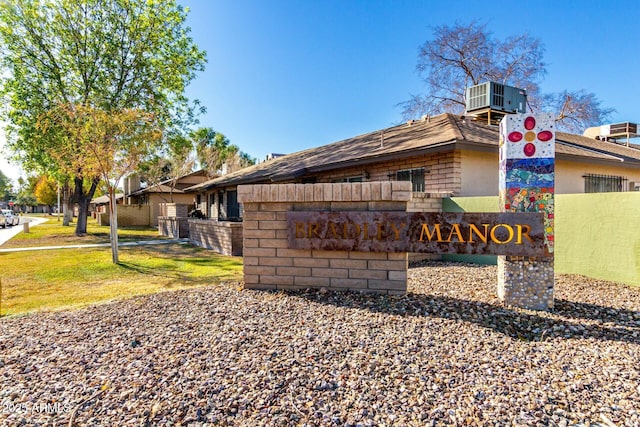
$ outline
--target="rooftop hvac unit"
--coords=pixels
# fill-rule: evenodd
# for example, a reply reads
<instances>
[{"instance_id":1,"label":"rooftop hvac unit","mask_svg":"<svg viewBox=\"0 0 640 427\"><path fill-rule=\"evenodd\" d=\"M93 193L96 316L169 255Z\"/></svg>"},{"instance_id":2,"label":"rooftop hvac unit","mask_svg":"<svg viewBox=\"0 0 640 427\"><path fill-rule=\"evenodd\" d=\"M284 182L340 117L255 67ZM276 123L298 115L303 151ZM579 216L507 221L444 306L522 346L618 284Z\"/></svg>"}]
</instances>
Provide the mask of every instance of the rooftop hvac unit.
<instances>
[{"instance_id":1,"label":"rooftop hvac unit","mask_svg":"<svg viewBox=\"0 0 640 427\"><path fill-rule=\"evenodd\" d=\"M526 113L526 90L509 86L494 82L485 82L478 85L467 88L466 93L466 111L470 112L483 109L487 109L509 113Z\"/></svg>"},{"instance_id":2,"label":"rooftop hvac unit","mask_svg":"<svg viewBox=\"0 0 640 427\"><path fill-rule=\"evenodd\" d=\"M638 134L638 126L636 123L624 122L625 123L620 123L601 126L600 131L602 136L616 137L625 136L634 136Z\"/></svg>"}]
</instances>

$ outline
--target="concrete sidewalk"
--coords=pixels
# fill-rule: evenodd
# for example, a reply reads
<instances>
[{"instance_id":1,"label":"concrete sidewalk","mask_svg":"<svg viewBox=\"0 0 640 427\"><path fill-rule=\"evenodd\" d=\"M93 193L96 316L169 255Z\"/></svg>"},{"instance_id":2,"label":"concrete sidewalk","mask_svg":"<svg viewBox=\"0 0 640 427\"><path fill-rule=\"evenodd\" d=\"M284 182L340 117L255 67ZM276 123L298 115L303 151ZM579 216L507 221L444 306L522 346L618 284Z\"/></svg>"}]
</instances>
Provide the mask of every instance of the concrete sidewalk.
<instances>
[{"instance_id":1,"label":"concrete sidewalk","mask_svg":"<svg viewBox=\"0 0 640 427\"><path fill-rule=\"evenodd\" d=\"M18 225L13 226L9 228L2 229L0 233L0 246L6 242L19 233L23 232L24 227L24 223L29 223L30 227L36 226L49 220L46 218L38 217L20 216L20 221Z\"/></svg>"},{"instance_id":2,"label":"concrete sidewalk","mask_svg":"<svg viewBox=\"0 0 640 427\"><path fill-rule=\"evenodd\" d=\"M15 252L19 252L41 250L68 249L81 248L110 247L111 243L99 243L97 244L78 244L68 245L50 246L30 247L14 248L0 249L0 253ZM185 244L189 243L189 239L170 239L166 240L149 240L143 241L123 242L118 244L118 247L137 246L153 245L172 244Z\"/></svg>"}]
</instances>

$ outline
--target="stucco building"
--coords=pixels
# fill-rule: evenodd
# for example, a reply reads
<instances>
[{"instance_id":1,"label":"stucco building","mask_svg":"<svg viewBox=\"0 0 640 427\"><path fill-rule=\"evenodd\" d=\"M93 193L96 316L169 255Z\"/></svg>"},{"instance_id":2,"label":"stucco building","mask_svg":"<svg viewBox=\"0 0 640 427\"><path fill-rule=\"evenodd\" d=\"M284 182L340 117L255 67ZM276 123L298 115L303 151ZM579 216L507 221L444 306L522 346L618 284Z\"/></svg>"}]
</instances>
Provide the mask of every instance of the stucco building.
<instances>
[{"instance_id":1,"label":"stucco building","mask_svg":"<svg viewBox=\"0 0 640 427\"><path fill-rule=\"evenodd\" d=\"M239 220L244 216L237 197L237 186L243 184L364 182L369 181L411 181L413 192L442 193L454 196L496 196L498 189L498 155L499 127L454 114L443 114L438 116L412 121L326 145L282 156L185 189L188 193L195 193L199 209L209 218L220 220ZM640 145L624 144L561 132L556 132L556 194L640 190Z\"/></svg>"},{"instance_id":2,"label":"stucco building","mask_svg":"<svg viewBox=\"0 0 640 427\"><path fill-rule=\"evenodd\" d=\"M201 183L207 181L208 177L205 171L200 170L174 179L170 179L148 186L144 188L140 188L140 180L135 176L131 176L126 179L124 183L126 195L125 200L125 205L139 205L148 206L149 211L150 225L154 226L158 226L158 217L167 214L162 211L162 206L167 203L172 203L190 205L195 205L198 195L191 192L186 192L185 189Z\"/></svg>"}]
</instances>

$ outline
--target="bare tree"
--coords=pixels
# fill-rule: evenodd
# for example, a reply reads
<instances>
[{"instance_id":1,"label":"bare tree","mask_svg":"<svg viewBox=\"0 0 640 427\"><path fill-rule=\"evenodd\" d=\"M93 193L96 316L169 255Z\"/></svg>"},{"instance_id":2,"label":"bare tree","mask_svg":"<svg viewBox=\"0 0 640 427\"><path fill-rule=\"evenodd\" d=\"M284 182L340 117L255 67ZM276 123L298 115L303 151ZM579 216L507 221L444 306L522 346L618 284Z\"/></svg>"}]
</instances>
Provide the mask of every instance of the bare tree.
<instances>
[{"instance_id":1,"label":"bare tree","mask_svg":"<svg viewBox=\"0 0 640 427\"><path fill-rule=\"evenodd\" d=\"M540 41L527 35L507 38L505 41L495 40L487 30L485 25L474 21L467 25L457 23L453 26L439 26L434 29L434 39L426 42L419 48L418 61L416 68L426 86L425 94L414 95L407 101L400 104L404 119L414 118L424 114L438 114L444 112L461 113L465 107L465 91L467 87L489 80L525 87L531 95L537 93L539 81L546 72L545 65L542 61L544 49Z\"/></svg>"},{"instance_id":2,"label":"bare tree","mask_svg":"<svg viewBox=\"0 0 640 427\"><path fill-rule=\"evenodd\" d=\"M588 93L583 90L571 92L566 91L556 94L548 94L544 96L544 101L543 110L555 113L559 129L575 133L581 133L588 127L604 123L608 120L614 109L601 107L600 102L593 93Z\"/></svg>"},{"instance_id":3,"label":"bare tree","mask_svg":"<svg viewBox=\"0 0 640 427\"><path fill-rule=\"evenodd\" d=\"M550 111L555 113L561 129L576 131L605 121L613 110L602 107L594 94L583 91L567 91L557 94L541 94L539 85L546 72L546 65L543 60L545 48L540 40L527 34L509 37L503 40L495 39L484 24L474 21L468 24L435 27L433 33L434 38L425 42L419 49L416 69L426 86L424 94L412 95L410 99L399 104L404 119L415 118L425 114L439 114L444 112L461 113L465 110L465 89L488 80L526 89L529 107L533 111Z\"/></svg>"}]
</instances>

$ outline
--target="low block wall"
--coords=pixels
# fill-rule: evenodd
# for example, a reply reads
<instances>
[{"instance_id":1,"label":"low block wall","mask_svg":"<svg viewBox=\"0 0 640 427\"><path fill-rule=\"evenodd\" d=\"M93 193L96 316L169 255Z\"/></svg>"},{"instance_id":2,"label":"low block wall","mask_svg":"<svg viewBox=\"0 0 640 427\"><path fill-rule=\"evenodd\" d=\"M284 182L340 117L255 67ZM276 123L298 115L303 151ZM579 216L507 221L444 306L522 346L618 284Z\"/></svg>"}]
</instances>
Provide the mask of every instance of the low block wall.
<instances>
[{"instance_id":1,"label":"low block wall","mask_svg":"<svg viewBox=\"0 0 640 427\"><path fill-rule=\"evenodd\" d=\"M554 265L556 273L578 274L610 281L616 281L640 287L640 207L640 192L618 192L613 193L561 194L555 195L555 240ZM445 199L444 210L451 212L498 212L499 205L497 195L487 197L457 197ZM468 256L455 256L457 260L476 262L478 257ZM496 263L496 256L484 256L482 263Z\"/></svg>"},{"instance_id":2,"label":"low block wall","mask_svg":"<svg viewBox=\"0 0 640 427\"><path fill-rule=\"evenodd\" d=\"M281 289L322 288L396 294L404 294L407 288L407 253L394 253L289 249L286 215L288 211L406 211L408 202L411 198L411 182L364 182L359 183L247 185L238 187L238 197L244 208L244 275L245 287L251 289Z\"/></svg>"},{"instance_id":3,"label":"low block wall","mask_svg":"<svg viewBox=\"0 0 640 427\"><path fill-rule=\"evenodd\" d=\"M188 218L189 240L194 244L198 246L213 250L223 255L236 256L243 256L243 247L242 243L243 237L243 232L242 223L202 219L198 219Z\"/></svg>"},{"instance_id":4,"label":"low block wall","mask_svg":"<svg viewBox=\"0 0 640 427\"><path fill-rule=\"evenodd\" d=\"M117 205L117 219L118 227L137 226L150 226L150 210L148 205ZM106 213L96 213L96 217L98 225L103 225L105 226L110 225L110 219L109 208L107 207Z\"/></svg>"},{"instance_id":5,"label":"low block wall","mask_svg":"<svg viewBox=\"0 0 640 427\"><path fill-rule=\"evenodd\" d=\"M158 229L159 235L166 236L173 238L189 238L189 226L187 217L158 217Z\"/></svg>"},{"instance_id":6,"label":"low block wall","mask_svg":"<svg viewBox=\"0 0 640 427\"><path fill-rule=\"evenodd\" d=\"M188 217L188 211L189 204L165 203L160 203L158 207L159 211L159 217Z\"/></svg>"},{"instance_id":7,"label":"low block wall","mask_svg":"<svg viewBox=\"0 0 640 427\"><path fill-rule=\"evenodd\" d=\"M412 192L410 201L408 203L407 208L407 212L442 212L442 207L443 199L451 197L451 193L436 193L416 192Z\"/></svg>"}]
</instances>

